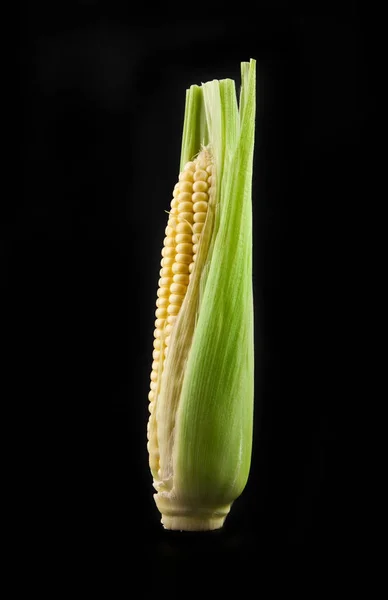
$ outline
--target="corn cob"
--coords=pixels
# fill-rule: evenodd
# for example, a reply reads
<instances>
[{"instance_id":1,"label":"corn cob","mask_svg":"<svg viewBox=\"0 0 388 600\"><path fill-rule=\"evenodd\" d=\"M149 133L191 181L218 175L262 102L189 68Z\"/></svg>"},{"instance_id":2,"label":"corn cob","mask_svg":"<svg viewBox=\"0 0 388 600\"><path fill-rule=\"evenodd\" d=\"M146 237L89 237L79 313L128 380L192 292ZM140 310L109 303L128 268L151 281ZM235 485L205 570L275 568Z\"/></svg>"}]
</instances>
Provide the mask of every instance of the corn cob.
<instances>
[{"instance_id":1,"label":"corn cob","mask_svg":"<svg viewBox=\"0 0 388 600\"><path fill-rule=\"evenodd\" d=\"M156 492L154 498L161 515L161 522L166 529L191 530L207 530L221 528L232 505L245 488L250 468L253 426L253 380L254 374L251 199L255 112L255 62L252 58L249 63L242 63L240 101L238 106L234 80L224 79L191 86L187 91L179 176L173 191L163 245L157 293L149 402L150 415L147 427L149 463Z\"/></svg>"}]
</instances>

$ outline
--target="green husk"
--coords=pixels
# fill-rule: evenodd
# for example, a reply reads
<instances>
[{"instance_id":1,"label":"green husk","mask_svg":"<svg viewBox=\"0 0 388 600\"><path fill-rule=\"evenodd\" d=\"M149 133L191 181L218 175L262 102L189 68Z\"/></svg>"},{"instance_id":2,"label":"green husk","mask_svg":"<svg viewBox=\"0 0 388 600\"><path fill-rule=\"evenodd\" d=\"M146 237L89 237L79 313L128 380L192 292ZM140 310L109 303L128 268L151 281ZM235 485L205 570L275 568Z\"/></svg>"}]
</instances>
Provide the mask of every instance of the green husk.
<instances>
[{"instance_id":1,"label":"green husk","mask_svg":"<svg viewBox=\"0 0 388 600\"><path fill-rule=\"evenodd\" d=\"M180 167L197 155L204 146L210 149L214 160L216 192L209 205L208 214L190 284L172 333L156 403L156 418L161 471L154 473L155 501L162 515L162 523L167 529L202 530L221 528L234 501L242 494L249 476L252 446L254 398L254 321L252 275L252 185L256 97L256 61L241 63L241 86L239 104L234 80L215 80L187 89Z\"/></svg>"}]
</instances>

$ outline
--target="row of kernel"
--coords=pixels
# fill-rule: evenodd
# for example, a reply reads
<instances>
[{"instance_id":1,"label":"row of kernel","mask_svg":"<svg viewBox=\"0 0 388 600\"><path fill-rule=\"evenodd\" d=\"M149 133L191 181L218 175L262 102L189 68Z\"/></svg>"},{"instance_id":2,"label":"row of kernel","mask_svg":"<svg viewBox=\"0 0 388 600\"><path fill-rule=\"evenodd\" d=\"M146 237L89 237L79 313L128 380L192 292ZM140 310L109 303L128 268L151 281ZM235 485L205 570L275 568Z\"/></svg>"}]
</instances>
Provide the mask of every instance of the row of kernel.
<instances>
[{"instance_id":1,"label":"row of kernel","mask_svg":"<svg viewBox=\"0 0 388 600\"><path fill-rule=\"evenodd\" d=\"M171 203L171 208L168 223L166 228L162 251L161 268L159 272L160 278L158 284L157 299L156 304L155 319L153 360L150 378L151 379L149 397L150 402L149 409L152 413L159 372L159 364L160 356L165 344L162 340L162 335L168 314L167 312L170 287L172 280L172 266L174 262L175 250L175 236L176 218L177 210L176 206L177 186L175 186Z\"/></svg>"},{"instance_id":2,"label":"row of kernel","mask_svg":"<svg viewBox=\"0 0 388 600\"><path fill-rule=\"evenodd\" d=\"M193 208L192 196L193 186L193 177L195 166L194 162L190 162L185 165L183 170L179 175L177 202L177 223L175 233L175 258L172 268L173 277L170 286L167 323L165 330L166 336L165 342L166 344L165 354L167 355L171 331L176 320L187 290L187 286L189 282L189 266L192 261L192 238Z\"/></svg>"},{"instance_id":3,"label":"row of kernel","mask_svg":"<svg viewBox=\"0 0 388 600\"><path fill-rule=\"evenodd\" d=\"M207 214L210 188L212 184L212 165L207 163L206 156L198 161L194 175L193 193L192 197L193 205L193 233L192 237L193 247L193 262L190 269L190 273L193 269L197 255L199 242L205 223Z\"/></svg>"},{"instance_id":4,"label":"row of kernel","mask_svg":"<svg viewBox=\"0 0 388 600\"><path fill-rule=\"evenodd\" d=\"M160 466L159 460L160 456L158 448L156 424L155 420L152 416L155 406L155 400L159 370L159 362L162 349L162 341L161 337L165 324L167 316L167 300L172 277L171 265L174 259L175 235L175 226L176 222L175 218L176 210L174 198L171 203L171 208L170 215L166 229L162 252L161 268L159 273L160 277L158 282L158 286L155 316L156 316L154 334L152 371L150 377L149 407L150 417L147 424L147 448L149 455L149 463L152 471L157 472Z\"/></svg>"}]
</instances>

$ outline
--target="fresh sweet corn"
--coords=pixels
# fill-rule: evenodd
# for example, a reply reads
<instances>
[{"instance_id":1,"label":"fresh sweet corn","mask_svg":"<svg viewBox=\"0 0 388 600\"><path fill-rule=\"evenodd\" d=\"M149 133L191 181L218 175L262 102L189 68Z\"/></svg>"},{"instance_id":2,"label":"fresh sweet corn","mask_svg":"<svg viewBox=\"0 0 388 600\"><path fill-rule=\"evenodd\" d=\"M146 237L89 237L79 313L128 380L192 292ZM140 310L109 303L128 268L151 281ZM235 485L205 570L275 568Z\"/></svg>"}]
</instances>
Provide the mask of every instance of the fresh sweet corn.
<instances>
[{"instance_id":1,"label":"fresh sweet corn","mask_svg":"<svg viewBox=\"0 0 388 600\"><path fill-rule=\"evenodd\" d=\"M256 61L241 62L241 89L238 103L234 80L214 80L200 85L193 85L187 90L179 176L173 191L163 245L157 293L149 402L150 415L147 428L149 463L156 492L154 498L161 515L161 522L166 529L189 530L208 530L221 528L232 505L245 489L250 470L253 426L254 384L253 292L252 287L252 182L255 122Z\"/></svg>"}]
</instances>

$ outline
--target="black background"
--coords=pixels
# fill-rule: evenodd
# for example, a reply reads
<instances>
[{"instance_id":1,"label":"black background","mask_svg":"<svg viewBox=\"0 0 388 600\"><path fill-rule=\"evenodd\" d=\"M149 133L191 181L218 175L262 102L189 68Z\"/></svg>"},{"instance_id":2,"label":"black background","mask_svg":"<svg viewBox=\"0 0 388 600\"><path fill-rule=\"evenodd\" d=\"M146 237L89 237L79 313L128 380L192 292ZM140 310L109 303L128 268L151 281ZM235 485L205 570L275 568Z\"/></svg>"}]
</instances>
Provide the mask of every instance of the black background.
<instances>
[{"instance_id":1,"label":"black background","mask_svg":"<svg viewBox=\"0 0 388 600\"><path fill-rule=\"evenodd\" d=\"M3 288L9 303L11 381L10 400L16 409L15 454L19 460L17 482L22 491L15 498L26 544L33 547L38 535L53 552L71 543L72 553L84 557L119 553L125 560L131 548L147 564L169 559L171 565L181 557L245 556L273 547L294 546L325 549L345 542L349 512L345 454L339 451L343 434L339 422L346 391L345 343L347 306L342 293L346 286L348 251L346 233L354 197L366 184L358 163L370 112L363 22L352 5L334 13L301 14L280 4L268 11L257 6L257 16L213 16L197 9L185 15L175 9L138 8L136 14L125 4L84 1L71 6L55 4L56 9L32 5L23 13L20 51L22 110L20 146L20 172L5 219ZM241 60L257 59L257 118L253 192L256 341L255 430L251 473L246 489L234 505L222 531L206 535L164 532L154 502L146 448L147 398L151 364L153 324L161 245L172 188L178 173L185 91L190 84L228 76L239 82Z\"/></svg>"}]
</instances>

